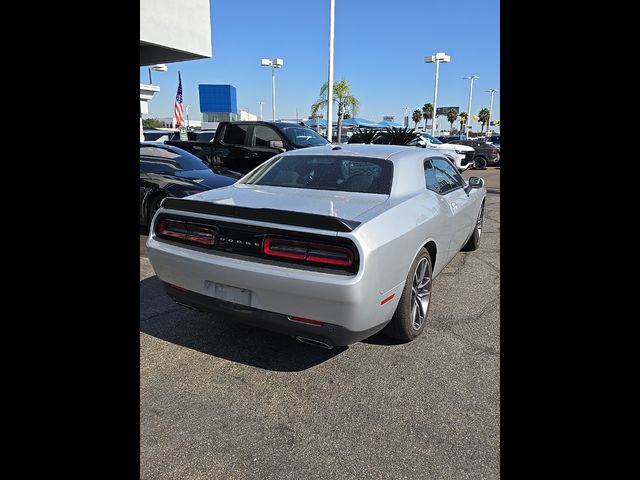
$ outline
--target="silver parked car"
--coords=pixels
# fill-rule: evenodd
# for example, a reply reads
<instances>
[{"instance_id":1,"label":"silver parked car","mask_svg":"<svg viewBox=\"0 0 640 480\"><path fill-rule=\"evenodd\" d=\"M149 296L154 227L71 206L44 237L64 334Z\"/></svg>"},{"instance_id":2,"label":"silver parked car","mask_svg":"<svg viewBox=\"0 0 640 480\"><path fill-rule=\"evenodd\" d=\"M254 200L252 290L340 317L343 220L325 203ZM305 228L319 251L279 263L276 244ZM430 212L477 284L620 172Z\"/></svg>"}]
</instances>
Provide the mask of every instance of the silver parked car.
<instances>
[{"instance_id":1,"label":"silver parked car","mask_svg":"<svg viewBox=\"0 0 640 480\"><path fill-rule=\"evenodd\" d=\"M434 279L460 249L473 250L479 248L486 191L483 180L472 176L467 184L450 161L436 150L402 146L352 144L343 146L329 145L285 152L270 159L232 185L178 199L166 198L154 217L147 244L148 257L167 292L178 304L197 310L219 312L255 326L288 334L305 342L328 348L360 341L383 329L386 334L406 342L418 337L426 326Z\"/></svg>"}]
</instances>

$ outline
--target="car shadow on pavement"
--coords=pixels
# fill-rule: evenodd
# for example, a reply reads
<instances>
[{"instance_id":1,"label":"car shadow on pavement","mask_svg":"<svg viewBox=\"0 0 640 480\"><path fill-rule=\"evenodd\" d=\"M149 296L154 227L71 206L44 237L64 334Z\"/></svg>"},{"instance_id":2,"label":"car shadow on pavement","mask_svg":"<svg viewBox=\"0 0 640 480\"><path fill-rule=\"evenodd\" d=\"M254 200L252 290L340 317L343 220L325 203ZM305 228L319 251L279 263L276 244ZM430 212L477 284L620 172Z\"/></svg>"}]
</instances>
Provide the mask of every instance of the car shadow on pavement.
<instances>
[{"instance_id":1,"label":"car shadow on pavement","mask_svg":"<svg viewBox=\"0 0 640 480\"><path fill-rule=\"evenodd\" d=\"M140 281L140 331L153 337L203 353L239 363L268 370L289 372L302 371L322 363L345 351L348 347L336 347L330 350L303 344L287 336L255 328L230 320L221 319L213 314L193 311L175 304L166 294L157 277L153 276Z\"/></svg>"}]
</instances>

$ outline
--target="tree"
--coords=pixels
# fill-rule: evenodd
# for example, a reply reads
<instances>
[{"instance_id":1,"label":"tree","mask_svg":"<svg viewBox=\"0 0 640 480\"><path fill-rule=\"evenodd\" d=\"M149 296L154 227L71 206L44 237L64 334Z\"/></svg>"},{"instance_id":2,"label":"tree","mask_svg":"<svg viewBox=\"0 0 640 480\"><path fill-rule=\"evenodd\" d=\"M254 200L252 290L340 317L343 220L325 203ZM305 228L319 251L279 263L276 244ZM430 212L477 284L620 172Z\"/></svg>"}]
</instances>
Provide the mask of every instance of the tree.
<instances>
[{"instance_id":1,"label":"tree","mask_svg":"<svg viewBox=\"0 0 640 480\"><path fill-rule=\"evenodd\" d=\"M423 118L423 114L421 110L419 109L417 109L413 112L412 116L412 120L413 120L415 125L414 128L417 128L417 123ZM425 131L426 129L426 124L425 126Z\"/></svg>"},{"instance_id":2,"label":"tree","mask_svg":"<svg viewBox=\"0 0 640 480\"><path fill-rule=\"evenodd\" d=\"M342 128L342 123L346 109L349 108L352 115L356 114L359 107L359 100L353 96L350 91L350 85L344 79L334 83L333 88L333 102L338 104L338 124L337 128L339 141ZM320 98L312 105L311 110L312 115L316 114L319 109L328 106L328 82L324 82L320 91ZM332 141L332 139L327 140Z\"/></svg>"},{"instance_id":3,"label":"tree","mask_svg":"<svg viewBox=\"0 0 640 480\"><path fill-rule=\"evenodd\" d=\"M467 112L463 112L459 114L461 133L463 130L463 124L464 126L467 122L468 116Z\"/></svg>"},{"instance_id":4,"label":"tree","mask_svg":"<svg viewBox=\"0 0 640 480\"><path fill-rule=\"evenodd\" d=\"M164 126L164 123L158 119L154 118L148 118L142 120L143 126L143 128L147 129L154 128L159 128Z\"/></svg>"},{"instance_id":5,"label":"tree","mask_svg":"<svg viewBox=\"0 0 640 480\"><path fill-rule=\"evenodd\" d=\"M478 114L479 120L481 123L481 135L483 130L484 125L488 126L490 113L488 109L486 108L482 108Z\"/></svg>"},{"instance_id":6,"label":"tree","mask_svg":"<svg viewBox=\"0 0 640 480\"><path fill-rule=\"evenodd\" d=\"M380 139L382 144L399 145L415 145L420 138L420 134L413 129L407 128L398 128L392 127L386 129L385 132ZM421 113L419 109L415 112Z\"/></svg>"},{"instance_id":7,"label":"tree","mask_svg":"<svg viewBox=\"0 0 640 480\"><path fill-rule=\"evenodd\" d=\"M453 124L456 120L458 116L458 114L456 110L454 109L449 109L447 113L447 120L449 121L450 125L450 130L454 129L453 128Z\"/></svg>"},{"instance_id":8,"label":"tree","mask_svg":"<svg viewBox=\"0 0 640 480\"><path fill-rule=\"evenodd\" d=\"M427 128L427 121L432 119L433 115L433 105L429 103L423 105L422 110L422 114L425 121L425 125L424 129L426 132Z\"/></svg>"}]
</instances>

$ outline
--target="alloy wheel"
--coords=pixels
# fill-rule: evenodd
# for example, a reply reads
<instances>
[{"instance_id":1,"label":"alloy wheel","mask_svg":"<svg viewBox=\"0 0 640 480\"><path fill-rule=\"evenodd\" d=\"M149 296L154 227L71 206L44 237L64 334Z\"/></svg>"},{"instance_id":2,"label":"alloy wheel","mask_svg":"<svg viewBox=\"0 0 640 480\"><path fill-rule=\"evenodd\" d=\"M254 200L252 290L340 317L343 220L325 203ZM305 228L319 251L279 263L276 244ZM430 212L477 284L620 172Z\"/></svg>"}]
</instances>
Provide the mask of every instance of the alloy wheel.
<instances>
[{"instance_id":1,"label":"alloy wheel","mask_svg":"<svg viewBox=\"0 0 640 480\"><path fill-rule=\"evenodd\" d=\"M431 274L432 274L430 264L426 258L422 258L416 268L414 275L411 291L411 316L413 329L418 330L422 327L426 318L429 306L432 282Z\"/></svg>"}]
</instances>

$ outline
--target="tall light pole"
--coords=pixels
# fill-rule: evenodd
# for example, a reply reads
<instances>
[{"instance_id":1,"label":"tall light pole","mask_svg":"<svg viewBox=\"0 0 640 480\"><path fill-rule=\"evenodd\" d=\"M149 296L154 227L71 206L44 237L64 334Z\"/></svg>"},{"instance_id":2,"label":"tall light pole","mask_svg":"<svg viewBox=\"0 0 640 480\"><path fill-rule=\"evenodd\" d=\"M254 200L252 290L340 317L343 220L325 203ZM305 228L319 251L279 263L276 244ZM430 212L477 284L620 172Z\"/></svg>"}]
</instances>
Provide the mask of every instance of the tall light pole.
<instances>
[{"instance_id":1,"label":"tall light pole","mask_svg":"<svg viewBox=\"0 0 640 480\"><path fill-rule=\"evenodd\" d=\"M333 74L334 52L334 31L335 9L335 0L330 0L329 25L329 55L328 78L328 87L327 122L327 140L332 143L332 125L333 103ZM338 131L338 136L341 134ZM341 140L338 137L338 142Z\"/></svg>"},{"instance_id":2,"label":"tall light pole","mask_svg":"<svg viewBox=\"0 0 640 480\"><path fill-rule=\"evenodd\" d=\"M439 63L450 63L450 56L442 52L439 52L434 55L429 55L424 58L425 63L436 63L435 77L434 96L432 119L431 135L435 137L435 124L437 105L438 80L439 72Z\"/></svg>"},{"instance_id":3,"label":"tall light pole","mask_svg":"<svg viewBox=\"0 0 640 480\"><path fill-rule=\"evenodd\" d=\"M408 106L403 107L405 108L404 122L405 128L408 128Z\"/></svg>"},{"instance_id":4,"label":"tall light pole","mask_svg":"<svg viewBox=\"0 0 640 480\"><path fill-rule=\"evenodd\" d=\"M188 129L190 125L189 118L189 105L186 105L185 107L187 122L187 127Z\"/></svg>"},{"instance_id":5,"label":"tall light pole","mask_svg":"<svg viewBox=\"0 0 640 480\"><path fill-rule=\"evenodd\" d=\"M260 117L261 122L263 119L263 101L260 101L259 103Z\"/></svg>"},{"instance_id":6,"label":"tall light pole","mask_svg":"<svg viewBox=\"0 0 640 480\"><path fill-rule=\"evenodd\" d=\"M471 107L472 103L473 83L475 79L478 79L479 77L475 75L472 75L467 77L463 77L463 79L469 79L470 81L470 87L467 113L468 113L467 117L467 121L465 127L465 133L468 137L468 132L470 124L472 117Z\"/></svg>"},{"instance_id":7,"label":"tall light pole","mask_svg":"<svg viewBox=\"0 0 640 480\"><path fill-rule=\"evenodd\" d=\"M275 85L275 69L283 67L283 59L276 58L272 60L263 58L261 61L261 66L271 66L272 70L272 120L275 121L276 119L276 108Z\"/></svg>"},{"instance_id":8,"label":"tall light pole","mask_svg":"<svg viewBox=\"0 0 640 480\"><path fill-rule=\"evenodd\" d=\"M495 89L490 89L485 91L486 92L490 93L490 103L489 116L488 123L487 136L489 136L489 131L491 124L492 111L494 94L499 92Z\"/></svg>"}]
</instances>

